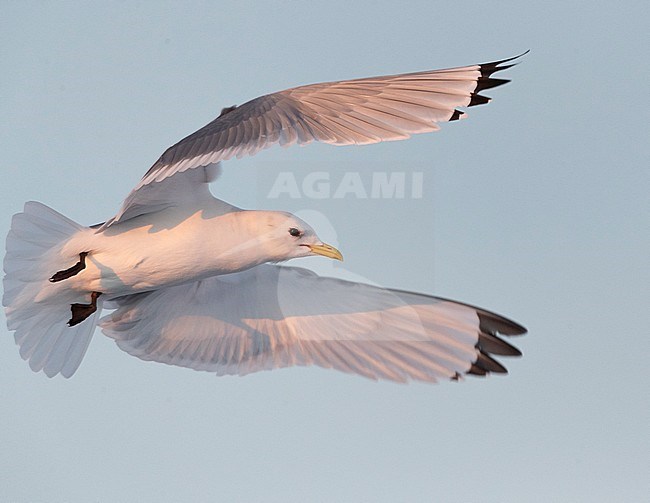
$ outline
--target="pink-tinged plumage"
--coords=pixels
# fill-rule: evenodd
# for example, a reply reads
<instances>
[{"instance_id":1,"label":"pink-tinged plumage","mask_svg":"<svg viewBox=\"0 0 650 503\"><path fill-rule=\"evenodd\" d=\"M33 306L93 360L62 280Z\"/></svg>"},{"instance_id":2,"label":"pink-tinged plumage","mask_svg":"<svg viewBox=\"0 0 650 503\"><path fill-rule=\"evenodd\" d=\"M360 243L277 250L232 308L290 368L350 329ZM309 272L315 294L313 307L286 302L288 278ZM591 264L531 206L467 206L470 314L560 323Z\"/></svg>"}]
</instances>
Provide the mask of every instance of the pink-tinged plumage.
<instances>
[{"instance_id":1,"label":"pink-tinged plumage","mask_svg":"<svg viewBox=\"0 0 650 503\"><path fill-rule=\"evenodd\" d=\"M294 365L314 365L362 375L374 379L431 381L506 371L491 355L518 356L521 352L499 337L523 334L526 329L508 319L473 306L425 295L321 277L303 269L269 264L315 254L341 259L339 251L321 241L309 224L286 212L245 211L213 197L207 185L217 177L219 161L254 154L277 143L285 146L319 141L336 145L362 144L405 139L411 135L438 130L440 123L465 117L461 109L490 101L479 92L508 82L491 75L511 66L512 58L482 65L303 86L257 98L241 106L225 109L217 119L166 150L127 197L116 215L100 226L83 227L41 204L30 201L13 219L6 246L3 306L21 355L35 371L70 377L79 366L97 324L127 352L140 358L222 374L241 374ZM103 307L116 309L99 321Z\"/></svg>"}]
</instances>

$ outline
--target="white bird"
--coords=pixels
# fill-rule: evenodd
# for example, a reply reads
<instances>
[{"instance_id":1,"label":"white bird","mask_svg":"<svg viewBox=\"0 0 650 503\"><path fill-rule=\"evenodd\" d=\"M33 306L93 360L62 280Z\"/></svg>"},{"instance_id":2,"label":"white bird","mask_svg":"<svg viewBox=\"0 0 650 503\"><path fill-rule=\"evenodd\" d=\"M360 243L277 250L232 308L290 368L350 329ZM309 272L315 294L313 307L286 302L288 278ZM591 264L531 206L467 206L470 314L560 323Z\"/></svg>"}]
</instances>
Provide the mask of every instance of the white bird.
<instances>
[{"instance_id":1,"label":"white bird","mask_svg":"<svg viewBox=\"0 0 650 503\"><path fill-rule=\"evenodd\" d=\"M27 202L22 213L14 215L6 246L3 304L9 329L14 331L20 354L35 372L70 377L78 368L97 325L125 351L139 358L223 374L240 374L293 365L315 365L363 375L373 379L434 381L506 371L491 355L520 355L520 351L497 336L525 334L523 326L493 313L450 300L318 276L308 270L275 264L288 259L316 254L342 260L339 250L322 242L308 224L286 212L243 210L213 197L208 188L222 160L254 154L274 144L287 145L318 141L339 145L371 143L408 138L411 134L435 131L440 123L465 117L460 109L489 102L479 92L509 82L491 75L512 66L517 57L481 65L302 86L257 98L243 105L224 109L218 118L166 150L127 197L116 215L101 226L83 227L38 202ZM115 310L100 320L99 315L104 307Z\"/></svg>"}]
</instances>

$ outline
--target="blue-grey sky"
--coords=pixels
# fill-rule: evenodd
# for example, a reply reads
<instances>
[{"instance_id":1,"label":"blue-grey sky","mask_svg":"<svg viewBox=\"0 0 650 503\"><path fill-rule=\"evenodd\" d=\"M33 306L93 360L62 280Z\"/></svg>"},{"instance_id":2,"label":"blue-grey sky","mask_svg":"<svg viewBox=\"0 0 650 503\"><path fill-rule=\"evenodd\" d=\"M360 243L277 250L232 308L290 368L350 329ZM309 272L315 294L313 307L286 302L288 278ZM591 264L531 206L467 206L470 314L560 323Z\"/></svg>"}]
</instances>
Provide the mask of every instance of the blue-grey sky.
<instances>
[{"instance_id":1,"label":"blue-grey sky","mask_svg":"<svg viewBox=\"0 0 650 503\"><path fill-rule=\"evenodd\" d=\"M495 101L470 110L469 118L404 142L344 148L321 145L268 150L252 158L227 162L212 192L237 206L298 211L325 237L337 243L347 259L335 272L353 274L375 283L463 300L507 315L529 327L530 334L516 341L525 357L507 362L511 375L436 385L380 383L315 368L288 369L231 379L137 360L97 332L79 371L69 380L34 374L20 358L11 333L0 328L0 502L344 501L541 502L640 502L648 495L650 458L647 362L650 234L649 115L645 96L650 75L647 59L649 11L647 2L331 2L0 2L0 149L2 156L0 235L5 236L12 216L28 200L39 200L85 225L109 218L134 184L165 148L214 118L223 107L298 84L479 63L512 56L531 48L521 65L508 71L509 85L487 92ZM333 198L344 173L356 173L368 188L376 172L422 173L422 198ZM331 198L268 196L279 173L294 172L298 184L306 173L330 172ZM299 263L333 268L324 260Z\"/></svg>"}]
</instances>

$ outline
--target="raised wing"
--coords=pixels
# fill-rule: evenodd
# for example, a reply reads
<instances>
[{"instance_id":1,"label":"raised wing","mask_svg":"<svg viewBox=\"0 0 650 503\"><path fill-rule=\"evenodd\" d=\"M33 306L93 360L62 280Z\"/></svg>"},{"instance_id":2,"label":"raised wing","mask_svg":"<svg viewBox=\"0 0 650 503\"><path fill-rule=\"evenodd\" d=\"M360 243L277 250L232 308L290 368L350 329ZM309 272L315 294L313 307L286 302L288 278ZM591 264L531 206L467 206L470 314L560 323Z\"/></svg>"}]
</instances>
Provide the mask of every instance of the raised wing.
<instances>
[{"instance_id":1,"label":"raised wing","mask_svg":"<svg viewBox=\"0 0 650 503\"><path fill-rule=\"evenodd\" d=\"M498 315L463 304L424 295L387 289L320 276L308 270L267 264L239 273L212 278L156 291L124 297L114 301L117 310L101 320L100 325L106 335L114 339L121 349L142 359L224 374L242 375L257 371L296 365L315 365L361 375L373 379L384 379L401 382L412 380L436 382L441 379L457 379L464 374L484 375L490 372L505 373L506 369L489 354L515 356L522 353L498 337L497 333L510 336L526 333L523 327Z\"/></svg>"},{"instance_id":2,"label":"raised wing","mask_svg":"<svg viewBox=\"0 0 650 503\"><path fill-rule=\"evenodd\" d=\"M123 221L145 214L163 210L169 207L189 204L198 207L207 199L214 200L209 190L209 183L213 181L219 176L221 166L217 163L187 171L177 173L157 183L144 186L137 190L132 191L123 203L119 213L108 221L98 226L98 231L102 231L118 220Z\"/></svg>"},{"instance_id":3,"label":"raised wing","mask_svg":"<svg viewBox=\"0 0 650 503\"><path fill-rule=\"evenodd\" d=\"M483 90L499 86L510 81L491 77L496 72L510 68L514 64L505 64L521 56L489 63L448 69L307 85L259 97L240 106L227 109L213 121L166 150L144 176L129 196L114 221L123 220L136 198L133 194L150 184L161 181L177 173L236 157L254 154L275 144L286 146L317 141L338 145L365 144L405 139L414 134L439 130L438 123L456 120L466 116L459 108L487 103L491 99L480 94Z\"/></svg>"}]
</instances>

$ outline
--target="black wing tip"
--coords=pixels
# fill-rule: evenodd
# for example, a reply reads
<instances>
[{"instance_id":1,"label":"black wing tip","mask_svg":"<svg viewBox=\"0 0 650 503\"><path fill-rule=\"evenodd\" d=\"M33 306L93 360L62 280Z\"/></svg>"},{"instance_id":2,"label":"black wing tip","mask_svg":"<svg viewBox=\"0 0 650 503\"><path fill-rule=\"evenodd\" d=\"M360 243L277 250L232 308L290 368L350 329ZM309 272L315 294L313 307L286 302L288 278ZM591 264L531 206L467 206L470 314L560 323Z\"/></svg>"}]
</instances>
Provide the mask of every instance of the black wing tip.
<instances>
[{"instance_id":1,"label":"black wing tip","mask_svg":"<svg viewBox=\"0 0 650 503\"><path fill-rule=\"evenodd\" d=\"M477 85L474 91L477 94L484 90L498 87L506 84L510 82L510 79L489 78L480 77L478 80Z\"/></svg>"},{"instance_id":2,"label":"black wing tip","mask_svg":"<svg viewBox=\"0 0 650 503\"><path fill-rule=\"evenodd\" d=\"M487 376L489 372L473 363L470 368L466 373L467 375L471 375L480 377Z\"/></svg>"},{"instance_id":3,"label":"black wing tip","mask_svg":"<svg viewBox=\"0 0 650 503\"><path fill-rule=\"evenodd\" d=\"M479 352L477 359L466 373L470 375L483 376L493 373L506 375L508 372L506 368L500 363L487 354L482 352Z\"/></svg>"},{"instance_id":4,"label":"black wing tip","mask_svg":"<svg viewBox=\"0 0 650 503\"><path fill-rule=\"evenodd\" d=\"M476 87L471 94L470 103L466 106L470 107L485 104L489 102L491 98L478 94L484 90L494 88L507 84L511 80L507 79L493 78L490 76L499 71L506 70L514 66L519 63L503 65L505 63L515 61L529 53L530 49L518 55L513 57L478 65L481 74L477 81Z\"/></svg>"},{"instance_id":5,"label":"black wing tip","mask_svg":"<svg viewBox=\"0 0 650 503\"><path fill-rule=\"evenodd\" d=\"M499 337L499 335L510 336L524 335L528 330L520 324L496 314L487 311L477 310L477 314L479 318L479 335L476 347L478 354L476 361L472 362L470 367L465 374L477 376L485 376L492 373L504 375L508 373L506 367L492 357L494 356L519 357L523 355L519 349Z\"/></svg>"},{"instance_id":6,"label":"black wing tip","mask_svg":"<svg viewBox=\"0 0 650 503\"><path fill-rule=\"evenodd\" d=\"M491 98L477 94L474 92L472 92L469 104L466 106L471 107L486 104L490 102Z\"/></svg>"},{"instance_id":7,"label":"black wing tip","mask_svg":"<svg viewBox=\"0 0 650 503\"><path fill-rule=\"evenodd\" d=\"M479 65L481 71L482 77L489 77L493 73L510 68L519 63L517 62L508 65L500 66L504 63L508 63L512 61L516 61L529 53L531 49L529 49L524 52L518 55L508 58L496 61L485 63Z\"/></svg>"},{"instance_id":8,"label":"black wing tip","mask_svg":"<svg viewBox=\"0 0 650 503\"><path fill-rule=\"evenodd\" d=\"M452 114L452 115L449 120L450 122L453 121L461 119L464 114L462 111L455 109Z\"/></svg>"},{"instance_id":9,"label":"black wing tip","mask_svg":"<svg viewBox=\"0 0 650 503\"><path fill-rule=\"evenodd\" d=\"M476 346L480 351L491 354L502 356L522 356L522 353L519 349L500 338L496 334L479 333L479 340Z\"/></svg>"},{"instance_id":10,"label":"black wing tip","mask_svg":"<svg viewBox=\"0 0 650 503\"><path fill-rule=\"evenodd\" d=\"M477 310L477 314L479 318L479 325L481 332L482 332L494 335L498 332L500 335L513 336L523 335L527 333L527 329L518 323L492 312L481 310Z\"/></svg>"},{"instance_id":11,"label":"black wing tip","mask_svg":"<svg viewBox=\"0 0 650 503\"><path fill-rule=\"evenodd\" d=\"M228 107L222 108L220 115L217 117L221 117L233 111L237 108L237 105L233 105Z\"/></svg>"}]
</instances>

